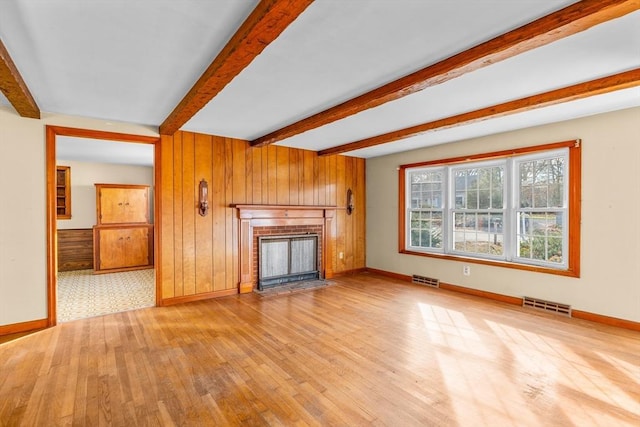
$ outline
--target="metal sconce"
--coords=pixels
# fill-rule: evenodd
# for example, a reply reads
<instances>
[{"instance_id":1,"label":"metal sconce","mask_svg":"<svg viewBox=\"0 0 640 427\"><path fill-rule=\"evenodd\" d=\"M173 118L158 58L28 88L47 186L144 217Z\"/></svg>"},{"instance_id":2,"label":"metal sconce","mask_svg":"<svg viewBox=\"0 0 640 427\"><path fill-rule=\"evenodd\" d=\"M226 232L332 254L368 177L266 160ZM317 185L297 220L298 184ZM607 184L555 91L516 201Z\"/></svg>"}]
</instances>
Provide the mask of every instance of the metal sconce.
<instances>
[{"instance_id":1,"label":"metal sconce","mask_svg":"<svg viewBox=\"0 0 640 427\"><path fill-rule=\"evenodd\" d=\"M202 216L206 216L209 208L208 203L208 184L206 180L202 179L199 184L199 214Z\"/></svg>"},{"instance_id":2,"label":"metal sconce","mask_svg":"<svg viewBox=\"0 0 640 427\"><path fill-rule=\"evenodd\" d=\"M347 202L346 211L348 215L351 215L354 210L354 195L350 187L347 191L347 196L346 198Z\"/></svg>"}]
</instances>

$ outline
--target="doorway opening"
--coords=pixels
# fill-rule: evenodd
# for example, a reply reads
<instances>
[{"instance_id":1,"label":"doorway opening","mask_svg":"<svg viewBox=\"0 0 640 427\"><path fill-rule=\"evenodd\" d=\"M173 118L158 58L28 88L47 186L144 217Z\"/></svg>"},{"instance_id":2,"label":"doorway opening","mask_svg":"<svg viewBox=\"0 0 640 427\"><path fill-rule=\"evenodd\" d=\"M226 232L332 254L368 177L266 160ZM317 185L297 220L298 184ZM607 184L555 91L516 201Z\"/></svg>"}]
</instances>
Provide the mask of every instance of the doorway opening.
<instances>
[{"instance_id":1,"label":"doorway opening","mask_svg":"<svg viewBox=\"0 0 640 427\"><path fill-rule=\"evenodd\" d=\"M47 126L47 285L48 325L52 326L60 322L156 305L162 300L155 276L158 203L157 199L159 176L159 138L146 136L52 126ZM111 215L114 209L120 209L127 214L110 221L101 212L100 205ZM67 187L61 192L61 186L65 184L60 175L60 170L67 171ZM134 207L141 213L131 216Z\"/></svg>"}]
</instances>

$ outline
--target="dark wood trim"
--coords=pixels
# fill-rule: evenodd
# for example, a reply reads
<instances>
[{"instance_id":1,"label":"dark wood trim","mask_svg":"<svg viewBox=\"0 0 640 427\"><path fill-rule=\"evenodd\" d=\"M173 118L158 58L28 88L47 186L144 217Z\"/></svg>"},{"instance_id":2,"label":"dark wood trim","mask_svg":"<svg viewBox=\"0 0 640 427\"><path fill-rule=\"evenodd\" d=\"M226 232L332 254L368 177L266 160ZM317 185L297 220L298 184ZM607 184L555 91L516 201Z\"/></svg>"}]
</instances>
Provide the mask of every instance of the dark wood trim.
<instances>
[{"instance_id":1,"label":"dark wood trim","mask_svg":"<svg viewBox=\"0 0 640 427\"><path fill-rule=\"evenodd\" d=\"M163 298L162 287L162 282L163 278L162 271L162 258L161 243L163 238L162 231L162 197L161 184L162 180L161 153L161 138L156 143L154 149L154 176L153 199L154 219L153 247L154 259L155 281L155 294L156 306L161 306Z\"/></svg>"},{"instance_id":2,"label":"dark wood trim","mask_svg":"<svg viewBox=\"0 0 640 427\"><path fill-rule=\"evenodd\" d=\"M448 254L430 253L405 250L400 250L399 253L437 259L484 265L507 268L526 271L549 274L568 277L579 278L579 272L577 273L572 269L564 270L560 270L552 268L547 268L535 265L524 264L512 262L484 259Z\"/></svg>"},{"instance_id":3,"label":"dark wood trim","mask_svg":"<svg viewBox=\"0 0 640 427\"><path fill-rule=\"evenodd\" d=\"M138 135L98 130L67 127L62 126L46 125L47 129L51 129L55 135L66 136L70 136L82 138L106 140L122 142L145 143L155 144L159 141L159 137Z\"/></svg>"},{"instance_id":4,"label":"dark wood trim","mask_svg":"<svg viewBox=\"0 0 640 427\"><path fill-rule=\"evenodd\" d=\"M35 320L5 325L0 326L0 336L1 336L43 329L49 326L49 322L48 319L39 319Z\"/></svg>"},{"instance_id":5,"label":"dark wood trim","mask_svg":"<svg viewBox=\"0 0 640 427\"><path fill-rule=\"evenodd\" d=\"M507 150L441 159L402 165L398 169L398 179L399 183L398 196L398 253L440 259L495 266L576 278L580 277L580 238L581 192L581 140L571 140L553 143ZM455 164L481 160L499 159L510 156L552 150L562 148L569 148L569 216L568 223L569 243L567 269L563 270L514 262L476 258L450 254L412 251L406 249L406 219L405 180L406 170L411 168Z\"/></svg>"},{"instance_id":6,"label":"dark wood trim","mask_svg":"<svg viewBox=\"0 0 640 427\"><path fill-rule=\"evenodd\" d=\"M265 49L272 42L311 4L313 0L262 0L232 37L195 84L160 126L160 133L164 135L172 135L212 99Z\"/></svg>"},{"instance_id":7,"label":"dark wood trim","mask_svg":"<svg viewBox=\"0 0 640 427\"><path fill-rule=\"evenodd\" d=\"M412 277L410 275L406 275L388 271L384 270L377 269L369 267L366 267L366 271L372 273L380 275L398 280L407 282L411 282L412 281Z\"/></svg>"},{"instance_id":8,"label":"dark wood trim","mask_svg":"<svg viewBox=\"0 0 640 427\"><path fill-rule=\"evenodd\" d=\"M636 331L640 331L640 322L635 322L630 320L622 319L579 310L572 310L572 318L580 319L602 324ZM440 281L440 289L481 297L509 304L522 306L522 298L505 295L446 283ZM406 282L412 282L411 276L383 270L367 267L365 271Z\"/></svg>"},{"instance_id":9,"label":"dark wood trim","mask_svg":"<svg viewBox=\"0 0 640 427\"><path fill-rule=\"evenodd\" d=\"M569 157L568 208L569 213L568 224L569 229L568 232L569 239L568 250L568 267L575 277L580 277L581 267L581 210L582 168L581 141L579 140L573 146L569 146Z\"/></svg>"},{"instance_id":10,"label":"dark wood trim","mask_svg":"<svg viewBox=\"0 0 640 427\"><path fill-rule=\"evenodd\" d=\"M270 133L251 142L252 146L268 145L301 133L313 129L417 92L429 87L437 85L471 72L572 35L637 10L640 6L637 0L583 0L552 13L453 56L335 106Z\"/></svg>"},{"instance_id":11,"label":"dark wood trim","mask_svg":"<svg viewBox=\"0 0 640 427\"><path fill-rule=\"evenodd\" d=\"M398 201L399 199L398 208L398 251L401 252L405 250L406 246L406 233L407 235L406 226L406 187L405 189L406 181L406 177L405 168L400 167L398 175Z\"/></svg>"},{"instance_id":12,"label":"dark wood trim","mask_svg":"<svg viewBox=\"0 0 640 427\"><path fill-rule=\"evenodd\" d=\"M52 126L46 126L46 221L47 233L46 233L47 245L47 326L54 326L57 322L57 267L58 263L57 230L56 193L56 129Z\"/></svg>"},{"instance_id":13,"label":"dark wood trim","mask_svg":"<svg viewBox=\"0 0 640 427\"><path fill-rule=\"evenodd\" d=\"M523 300L522 298L514 297L476 289L440 282L439 286L441 289L476 296L510 304L522 306Z\"/></svg>"},{"instance_id":14,"label":"dark wood trim","mask_svg":"<svg viewBox=\"0 0 640 427\"><path fill-rule=\"evenodd\" d=\"M357 274L362 273L369 270L365 267L361 268L349 270L348 270L340 272L336 272L331 276L337 278L339 277L348 276Z\"/></svg>"},{"instance_id":15,"label":"dark wood trim","mask_svg":"<svg viewBox=\"0 0 640 427\"><path fill-rule=\"evenodd\" d=\"M550 91L499 104L421 124L325 149L318 152L319 156L339 154L392 142L420 135L430 131L446 129L527 111L624 89L640 85L640 68L613 75L555 90Z\"/></svg>"},{"instance_id":16,"label":"dark wood trim","mask_svg":"<svg viewBox=\"0 0 640 427\"><path fill-rule=\"evenodd\" d=\"M168 298L162 300L160 306L167 306L197 301L228 296L236 295L240 292L236 287L231 289L223 290L203 293L199 294L184 296Z\"/></svg>"},{"instance_id":17,"label":"dark wood trim","mask_svg":"<svg viewBox=\"0 0 640 427\"><path fill-rule=\"evenodd\" d=\"M579 310L572 310L572 317L593 322L602 324L636 331L640 331L640 322L636 322L632 321L588 312Z\"/></svg>"},{"instance_id":18,"label":"dark wood trim","mask_svg":"<svg viewBox=\"0 0 640 427\"><path fill-rule=\"evenodd\" d=\"M154 170L157 178L161 172L159 144L160 138L156 137L102 131L47 125L45 129L46 135L46 195L47 259L47 326L53 326L57 324L56 304L57 300L57 266L58 262L57 245L57 231L55 194L56 176L56 136L70 136L93 139L99 139L123 142L142 143L154 144ZM161 283L156 274L156 300L162 299L161 289L157 283ZM161 226L157 210L154 214L157 224L154 228L154 234L160 231ZM154 200L160 192L160 181L156 179L155 183ZM153 265L158 265L159 254L154 250L156 261Z\"/></svg>"},{"instance_id":19,"label":"dark wood trim","mask_svg":"<svg viewBox=\"0 0 640 427\"><path fill-rule=\"evenodd\" d=\"M511 156L557 149L574 147L580 144L580 140L570 140L558 142L538 145L485 153L479 153L466 156L461 156L442 159L432 160L401 165L399 167L400 172L404 175L404 170L419 167L427 167L443 165L447 165L477 161L500 159Z\"/></svg>"},{"instance_id":20,"label":"dark wood trim","mask_svg":"<svg viewBox=\"0 0 640 427\"><path fill-rule=\"evenodd\" d=\"M5 46L0 39L0 89L7 99L19 114L20 116L29 118L40 119L40 112L39 108Z\"/></svg>"}]
</instances>

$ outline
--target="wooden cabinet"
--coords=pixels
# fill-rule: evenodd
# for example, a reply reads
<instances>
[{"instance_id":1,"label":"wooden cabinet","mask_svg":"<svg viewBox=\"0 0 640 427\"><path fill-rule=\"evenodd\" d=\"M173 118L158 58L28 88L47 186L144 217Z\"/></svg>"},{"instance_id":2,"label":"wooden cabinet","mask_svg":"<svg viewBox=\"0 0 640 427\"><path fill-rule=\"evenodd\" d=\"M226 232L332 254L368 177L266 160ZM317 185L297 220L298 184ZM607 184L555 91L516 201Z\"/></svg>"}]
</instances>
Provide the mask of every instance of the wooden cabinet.
<instances>
[{"instance_id":1,"label":"wooden cabinet","mask_svg":"<svg viewBox=\"0 0 640 427\"><path fill-rule=\"evenodd\" d=\"M153 267L153 225L149 224L149 187L145 185L96 184L96 194L97 224L94 228L94 272L103 273Z\"/></svg>"},{"instance_id":2,"label":"wooden cabinet","mask_svg":"<svg viewBox=\"0 0 640 427\"><path fill-rule=\"evenodd\" d=\"M56 207L57 219L71 219L71 191L70 168L69 166L56 166Z\"/></svg>"},{"instance_id":3,"label":"wooden cabinet","mask_svg":"<svg viewBox=\"0 0 640 427\"><path fill-rule=\"evenodd\" d=\"M96 195L97 225L139 223L144 224L149 223L149 187L144 185L126 185L104 184L96 184Z\"/></svg>"},{"instance_id":4,"label":"wooden cabinet","mask_svg":"<svg viewBox=\"0 0 640 427\"><path fill-rule=\"evenodd\" d=\"M94 246L98 255L94 261L94 266L96 271L105 272L120 271L139 268L147 268L153 265L153 225L130 225L128 226L110 226L102 227L96 226L94 229Z\"/></svg>"}]
</instances>

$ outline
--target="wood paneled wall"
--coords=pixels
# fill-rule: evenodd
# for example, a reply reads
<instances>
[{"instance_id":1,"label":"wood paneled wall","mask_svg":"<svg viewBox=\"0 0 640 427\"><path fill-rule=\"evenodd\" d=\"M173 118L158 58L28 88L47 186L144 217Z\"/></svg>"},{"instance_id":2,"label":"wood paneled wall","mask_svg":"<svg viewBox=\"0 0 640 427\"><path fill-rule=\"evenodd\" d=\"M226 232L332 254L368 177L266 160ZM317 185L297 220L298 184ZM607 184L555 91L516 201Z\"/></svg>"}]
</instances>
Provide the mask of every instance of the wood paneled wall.
<instances>
[{"instance_id":1,"label":"wood paneled wall","mask_svg":"<svg viewBox=\"0 0 640 427\"><path fill-rule=\"evenodd\" d=\"M333 272L338 273L365 268L365 160L346 156L318 157L315 152L276 146L253 148L245 141L187 132L179 132L172 136L162 136L160 147L161 151L160 204L161 232L159 236L160 265L158 271L163 301L168 303L235 293L239 284L238 223L236 211L230 204L308 205L336 205L337 209L331 235ZM203 177L209 184L209 213L204 218L197 213L198 184ZM352 215L347 215L345 208L347 188L352 188L355 198L355 209Z\"/></svg>"},{"instance_id":2,"label":"wood paneled wall","mask_svg":"<svg viewBox=\"0 0 640 427\"><path fill-rule=\"evenodd\" d=\"M93 231L90 227L89 229L60 229L57 231L58 241L58 271L69 271L87 269L93 269Z\"/></svg>"}]
</instances>

